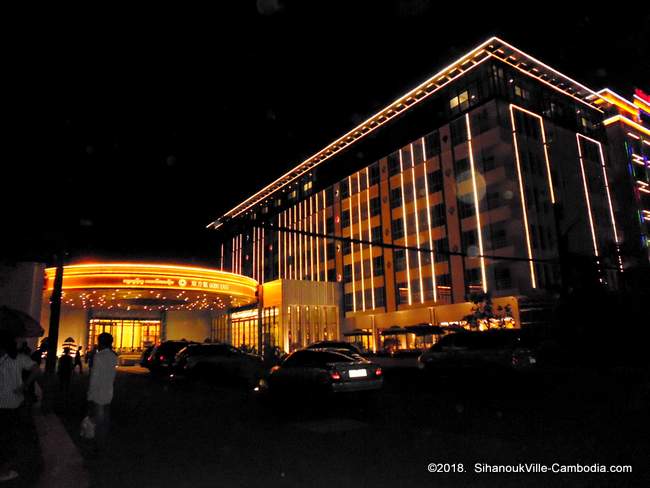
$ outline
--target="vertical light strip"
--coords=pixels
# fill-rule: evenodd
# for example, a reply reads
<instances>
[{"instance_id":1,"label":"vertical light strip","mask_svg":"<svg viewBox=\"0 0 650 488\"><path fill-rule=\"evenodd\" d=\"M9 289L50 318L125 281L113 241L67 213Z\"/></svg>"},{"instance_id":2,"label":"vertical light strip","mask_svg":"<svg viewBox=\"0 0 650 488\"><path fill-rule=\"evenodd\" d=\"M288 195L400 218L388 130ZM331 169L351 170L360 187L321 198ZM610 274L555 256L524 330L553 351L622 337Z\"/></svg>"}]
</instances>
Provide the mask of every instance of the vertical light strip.
<instances>
[{"instance_id":1,"label":"vertical light strip","mask_svg":"<svg viewBox=\"0 0 650 488\"><path fill-rule=\"evenodd\" d=\"M351 257L352 286L353 292L353 311L356 312L357 310L356 297L356 283L354 255L354 244L350 241ZM352 190L351 175L348 178L348 190L349 212L350 238L353 238L353 223L352 200Z\"/></svg>"},{"instance_id":2,"label":"vertical light strip","mask_svg":"<svg viewBox=\"0 0 650 488\"><path fill-rule=\"evenodd\" d=\"M257 230L254 226L252 229L252 278L256 280L256 250Z\"/></svg>"},{"instance_id":3,"label":"vertical light strip","mask_svg":"<svg viewBox=\"0 0 650 488\"><path fill-rule=\"evenodd\" d=\"M304 235L304 258L305 262L304 269L304 276L307 276L309 273L308 269L309 267L309 259L308 250L309 240L309 236ZM304 207L303 212L303 231L306 232L308 231L308 203L306 199L303 202Z\"/></svg>"},{"instance_id":4,"label":"vertical light strip","mask_svg":"<svg viewBox=\"0 0 650 488\"><path fill-rule=\"evenodd\" d=\"M313 242L314 240L313 235L309 235L310 243L310 276L312 281L314 281L314 261ZM309 196L309 228L310 234L313 234L313 196Z\"/></svg>"},{"instance_id":5,"label":"vertical light strip","mask_svg":"<svg viewBox=\"0 0 650 488\"><path fill-rule=\"evenodd\" d=\"M404 185L404 181L403 170L404 172L402 151L400 148L399 152L400 168L400 182L402 202L402 210L404 234L405 247L408 247L408 235L407 228L406 209ZM412 298L410 274L410 264L409 253L406 249L405 251L407 278L408 304L412 306Z\"/></svg>"},{"instance_id":6,"label":"vertical light strip","mask_svg":"<svg viewBox=\"0 0 650 488\"><path fill-rule=\"evenodd\" d=\"M302 218L303 214L302 209L302 202L297 203L297 228L299 232L297 238L298 236L299 250L298 256L299 258L299 274L296 279L302 280L304 275L303 272L303 236L300 231L304 230L302 228Z\"/></svg>"},{"instance_id":7,"label":"vertical light strip","mask_svg":"<svg viewBox=\"0 0 650 488\"><path fill-rule=\"evenodd\" d=\"M361 186L360 184L361 174L359 171L357 174L357 197L358 217L359 239L363 242L362 226L361 203ZM362 310L365 311L366 309L365 292L365 276L363 258L363 244L361 243L359 244L360 254L360 268L361 280L362 302Z\"/></svg>"},{"instance_id":8,"label":"vertical light strip","mask_svg":"<svg viewBox=\"0 0 650 488\"><path fill-rule=\"evenodd\" d=\"M295 231L297 228L296 222L297 216L297 210L295 206L292 209L292 223L291 225L293 240L292 269L292 279L297 279L298 269L298 261L296 258L298 255L298 244L297 235Z\"/></svg>"},{"instance_id":9,"label":"vertical light strip","mask_svg":"<svg viewBox=\"0 0 650 488\"><path fill-rule=\"evenodd\" d=\"M535 273L529 229L526 203L520 162L516 132L516 127L514 113L515 105L509 104L514 148L520 194L525 233L531 278L531 284L532 288L537 288L536 278Z\"/></svg>"},{"instance_id":10,"label":"vertical light strip","mask_svg":"<svg viewBox=\"0 0 650 488\"><path fill-rule=\"evenodd\" d=\"M327 236L327 228L326 226L327 210L326 193L324 189L322 193L323 201L323 233ZM324 257L324 276L326 283L328 280L328 266L327 243L327 239L323 239Z\"/></svg>"},{"instance_id":11,"label":"vertical light strip","mask_svg":"<svg viewBox=\"0 0 650 488\"><path fill-rule=\"evenodd\" d=\"M220 268L222 272L224 268L224 245L222 242L221 247L221 264Z\"/></svg>"},{"instance_id":12,"label":"vertical light strip","mask_svg":"<svg viewBox=\"0 0 650 488\"><path fill-rule=\"evenodd\" d=\"M234 274L235 270L235 250L236 249L235 242L235 237L232 238L231 258L231 270Z\"/></svg>"},{"instance_id":13,"label":"vertical light strip","mask_svg":"<svg viewBox=\"0 0 650 488\"><path fill-rule=\"evenodd\" d=\"M376 309L375 298L375 292L374 269L373 256L372 233L371 218L370 195L369 167L366 167L366 177L367 215L368 239L371 243L369 246L369 264L370 268L371 288L371 295L372 309Z\"/></svg>"},{"instance_id":14,"label":"vertical light strip","mask_svg":"<svg viewBox=\"0 0 650 488\"><path fill-rule=\"evenodd\" d=\"M590 199L585 170L584 169L583 157L580 142L579 134L576 133L576 140L578 148L580 166L583 183L586 205L587 205L588 217L592 237L592 241L594 250L594 254L597 258L599 255L595 227L592 212Z\"/></svg>"},{"instance_id":15,"label":"vertical light strip","mask_svg":"<svg viewBox=\"0 0 650 488\"><path fill-rule=\"evenodd\" d=\"M473 147L469 113L466 113L466 120L468 143L468 149L471 169L474 201L476 213L476 223L479 248L482 283L483 292L487 294L487 283L485 263L480 215L480 210L477 185L475 164L473 154Z\"/></svg>"},{"instance_id":16,"label":"vertical light strip","mask_svg":"<svg viewBox=\"0 0 650 488\"><path fill-rule=\"evenodd\" d=\"M411 169L413 193L416 234L416 243L418 250L417 256L418 258L418 273L419 281L420 299L420 303L424 302L422 271L421 253L420 251L419 218L417 201L418 197L417 193L415 171L415 161L413 149L413 144L410 144L411 154Z\"/></svg>"},{"instance_id":17,"label":"vertical light strip","mask_svg":"<svg viewBox=\"0 0 650 488\"><path fill-rule=\"evenodd\" d=\"M432 279L433 295L434 302L437 302L437 287L435 269L435 254L433 251L432 228L431 221L431 210L430 206L428 180L426 146L424 136L421 140L424 163L424 177L426 198L428 231L428 235L430 254L431 275Z\"/></svg>"},{"instance_id":18,"label":"vertical light strip","mask_svg":"<svg viewBox=\"0 0 650 488\"><path fill-rule=\"evenodd\" d=\"M264 284L264 279L265 269L264 264L265 258L264 253L265 255L265 231L263 227L260 231L262 240L261 243L261 279L260 283Z\"/></svg>"},{"instance_id":19,"label":"vertical light strip","mask_svg":"<svg viewBox=\"0 0 650 488\"><path fill-rule=\"evenodd\" d=\"M316 265L317 281L320 281L320 238L318 235L320 234L319 227L320 216L319 211L319 202L318 193L314 194L315 204L315 208L316 213L315 216L315 224L317 237L316 238Z\"/></svg>"},{"instance_id":20,"label":"vertical light strip","mask_svg":"<svg viewBox=\"0 0 650 488\"><path fill-rule=\"evenodd\" d=\"M598 146L600 158L601 166L603 174L611 221L613 230L614 238L617 250L617 255L619 263L619 268L622 273L623 269L623 266L619 248L619 240L612 203L607 175L606 171L605 162L602 145L599 141L580 134L576 135L594 143Z\"/></svg>"},{"instance_id":21,"label":"vertical light strip","mask_svg":"<svg viewBox=\"0 0 650 488\"><path fill-rule=\"evenodd\" d=\"M282 240L282 232L278 231L276 233L278 237L278 279L282 279L282 254L283 253L286 252ZM278 215L278 230L282 225L282 215L280 212ZM280 252L281 249L282 253Z\"/></svg>"}]
</instances>

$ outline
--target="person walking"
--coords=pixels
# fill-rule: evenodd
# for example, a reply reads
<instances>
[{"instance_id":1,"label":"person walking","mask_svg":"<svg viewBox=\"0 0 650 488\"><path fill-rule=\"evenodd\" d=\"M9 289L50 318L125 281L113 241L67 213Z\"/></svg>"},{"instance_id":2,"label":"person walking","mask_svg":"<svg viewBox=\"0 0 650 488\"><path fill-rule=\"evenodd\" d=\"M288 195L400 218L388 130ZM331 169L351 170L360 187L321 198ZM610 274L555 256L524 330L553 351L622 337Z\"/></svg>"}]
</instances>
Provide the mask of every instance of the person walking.
<instances>
[{"instance_id":1,"label":"person walking","mask_svg":"<svg viewBox=\"0 0 650 488\"><path fill-rule=\"evenodd\" d=\"M90 371L90 380L87 398L89 404L90 416L95 426L95 449L96 453L102 452L105 448L108 434L110 418L110 407L113 397L113 389L117 363L117 354L112 350L113 336L108 333L101 333L98 337L98 344L92 358L92 365Z\"/></svg>"},{"instance_id":2,"label":"person walking","mask_svg":"<svg viewBox=\"0 0 650 488\"><path fill-rule=\"evenodd\" d=\"M24 435L29 430L24 427L25 418L22 411L24 400L24 394L40 374L39 366L28 356L17 352L15 338L5 331L0 330L0 478L0 482L12 480L20 475L11 468L16 453L20 435ZM27 378L23 380L23 371L29 371Z\"/></svg>"},{"instance_id":3,"label":"person walking","mask_svg":"<svg viewBox=\"0 0 650 488\"><path fill-rule=\"evenodd\" d=\"M81 357L82 346L79 346L75 354L74 360L74 364L73 369L75 369L78 365L79 369L79 374L83 374L83 367Z\"/></svg>"}]
</instances>

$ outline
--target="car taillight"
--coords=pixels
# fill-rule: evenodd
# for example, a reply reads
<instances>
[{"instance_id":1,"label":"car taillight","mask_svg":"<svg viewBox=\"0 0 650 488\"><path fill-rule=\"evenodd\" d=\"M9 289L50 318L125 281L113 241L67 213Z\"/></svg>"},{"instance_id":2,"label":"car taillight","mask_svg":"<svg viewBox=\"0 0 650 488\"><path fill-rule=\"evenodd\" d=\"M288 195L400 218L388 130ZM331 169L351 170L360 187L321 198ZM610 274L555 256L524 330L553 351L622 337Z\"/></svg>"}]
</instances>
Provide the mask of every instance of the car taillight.
<instances>
[{"instance_id":1,"label":"car taillight","mask_svg":"<svg viewBox=\"0 0 650 488\"><path fill-rule=\"evenodd\" d=\"M164 361L165 360L165 356L164 355L160 355L159 359L160 361Z\"/></svg>"},{"instance_id":2,"label":"car taillight","mask_svg":"<svg viewBox=\"0 0 650 488\"><path fill-rule=\"evenodd\" d=\"M381 376L383 373L381 368L379 366L375 371L375 376Z\"/></svg>"},{"instance_id":3,"label":"car taillight","mask_svg":"<svg viewBox=\"0 0 650 488\"><path fill-rule=\"evenodd\" d=\"M280 369L280 366L278 365L274 366L273 366L270 371L273 373L274 372Z\"/></svg>"},{"instance_id":4,"label":"car taillight","mask_svg":"<svg viewBox=\"0 0 650 488\"><path fill-rule=\"evenodd\" d=\"M330 376L332 380L337 381L341 380L341 376L339 372L335 371L334 371L330 373Z\"/></svg>"}]
</instances>

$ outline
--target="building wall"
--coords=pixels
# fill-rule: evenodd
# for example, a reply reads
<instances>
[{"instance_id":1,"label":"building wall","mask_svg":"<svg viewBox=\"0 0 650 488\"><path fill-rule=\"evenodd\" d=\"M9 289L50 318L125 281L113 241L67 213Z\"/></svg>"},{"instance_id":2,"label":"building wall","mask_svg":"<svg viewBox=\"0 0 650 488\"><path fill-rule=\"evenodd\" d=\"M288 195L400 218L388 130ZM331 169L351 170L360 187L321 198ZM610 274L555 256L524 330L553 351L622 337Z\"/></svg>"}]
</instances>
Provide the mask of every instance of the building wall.
<instances>
[{"instance_id":1,"label":"building wall","mask_svg":"<svg viewBox=\"0 0 650 488\"><path fill-rule=\"evenodd\" d=\"M0 304L26 313L38 320L40 316L45 265L40 263L26 262L19 262L17 263L0 263Z\"/></svg>"},{"instance_id":2,"label":"building wall","mask_svg":"<svg viewBox=\"0 0 650 488\"><path fill-rule=\"evenodd\" d=\"M186 338L185 339L199 342L203 342L206 338L210 338L212 317L210 312L167 311L166 316L166 339L170 340Z\"/></svg>"}]
</instances>

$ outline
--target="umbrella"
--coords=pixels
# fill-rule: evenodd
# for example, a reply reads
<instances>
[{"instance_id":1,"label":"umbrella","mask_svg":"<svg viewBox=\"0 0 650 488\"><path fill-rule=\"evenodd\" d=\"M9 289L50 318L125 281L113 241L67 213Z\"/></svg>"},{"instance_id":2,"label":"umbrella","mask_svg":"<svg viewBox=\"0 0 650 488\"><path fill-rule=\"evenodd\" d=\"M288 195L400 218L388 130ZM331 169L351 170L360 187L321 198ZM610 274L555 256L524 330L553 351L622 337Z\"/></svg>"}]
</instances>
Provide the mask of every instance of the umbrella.
<instances>
[{"instance_id":1,"label":"umbrella","mask_svg":"<svg viewBox=\"0 0 650 488\"><path fill-rule=\"evenodd\" d=\"M44 334L44 330L38 321L37 321L29 315L21 311L4 306L0 306L0 330L5 330L15 337L39 337Z\"/></svg>"}]
</instances>

